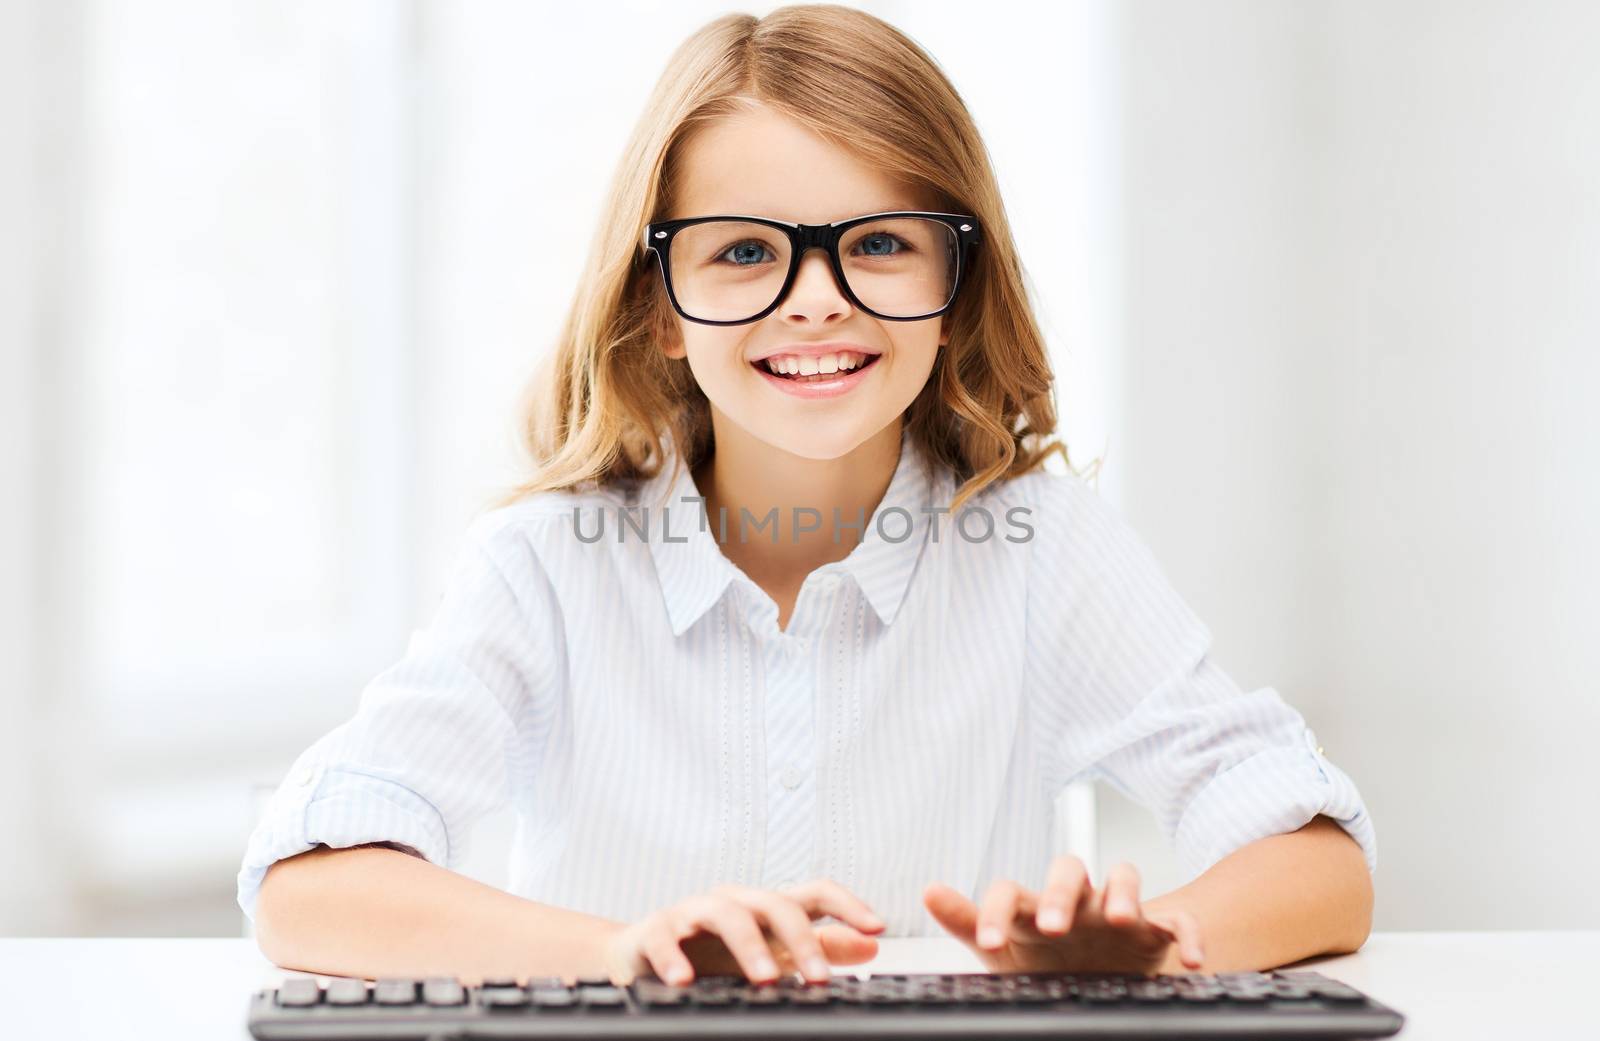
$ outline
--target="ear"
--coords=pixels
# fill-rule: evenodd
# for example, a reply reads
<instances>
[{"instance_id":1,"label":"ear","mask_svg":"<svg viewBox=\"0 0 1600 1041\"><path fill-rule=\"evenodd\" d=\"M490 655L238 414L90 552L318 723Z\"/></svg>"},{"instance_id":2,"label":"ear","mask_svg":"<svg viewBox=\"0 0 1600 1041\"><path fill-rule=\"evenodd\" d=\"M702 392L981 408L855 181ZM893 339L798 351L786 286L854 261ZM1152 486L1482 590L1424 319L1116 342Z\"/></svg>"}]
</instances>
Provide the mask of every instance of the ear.
<instances>
[{"instance_id":1,"label":"ear","mask_svg":"<svg viewBox=\"0 0 1600 1041\"><path fill-rule=\"evenodd\" d=\"M654 298L655 309L651 317L651 337L665 357L675 359L686 358L686 353L680 324L667 301L664 292L657 287L657 294Z\"/></svg>"},{"instance_id":2,"label":"ear","mask_svg":"<svg viewBox=\"0 0 1600 1041\"><path fill-rule=\"evenodd\" d=\"M673 359L685 358L687 353L680 330L676 322L663 319L658 322L654 336L655 340L664 356Z\"/></svg>"}]
</instances>

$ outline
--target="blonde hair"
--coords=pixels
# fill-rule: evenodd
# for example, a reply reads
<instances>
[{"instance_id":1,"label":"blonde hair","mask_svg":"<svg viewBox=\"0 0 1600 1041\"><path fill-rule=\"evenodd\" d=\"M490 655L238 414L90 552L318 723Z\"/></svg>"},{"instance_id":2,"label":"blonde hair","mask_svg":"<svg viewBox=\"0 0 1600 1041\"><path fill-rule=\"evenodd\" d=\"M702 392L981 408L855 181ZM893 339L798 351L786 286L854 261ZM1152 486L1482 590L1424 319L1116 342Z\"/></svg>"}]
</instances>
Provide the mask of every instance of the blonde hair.
<instances>
[{"instance_id":1,"label":"blonde hair","mask_svg":"<svg viewBox=\"0 0 1600 1041\"><path fill-rule=\"evenodd\" d=\"M961 292L948 313L949 337L904 421L910 437L937 463L950 467L959 482L952 512L991 482L1034 470L1054 451L1072 468L1064 442L1042 443L1057 425L1047 350L1032 311L994 174L976 126L956 90L930 57L898 29L863 11L831 4L783 6L762 18L740 13L718 17L691 35L672 54L616 167L589 257L556 344L529 384L518 435L537 472L496 501L504 506L543 490L589 488L625 478L654 476L667 461L661 437L663 426L691 470L713 449L709 405L684 359L668 358L658 346L678 334L653 258L641 245L644 226L670 213L683 143L694 131L759 103L776 109L871 166L939 200L942 210L976 215L984 232Z\"/></svg>"}]
</instances>

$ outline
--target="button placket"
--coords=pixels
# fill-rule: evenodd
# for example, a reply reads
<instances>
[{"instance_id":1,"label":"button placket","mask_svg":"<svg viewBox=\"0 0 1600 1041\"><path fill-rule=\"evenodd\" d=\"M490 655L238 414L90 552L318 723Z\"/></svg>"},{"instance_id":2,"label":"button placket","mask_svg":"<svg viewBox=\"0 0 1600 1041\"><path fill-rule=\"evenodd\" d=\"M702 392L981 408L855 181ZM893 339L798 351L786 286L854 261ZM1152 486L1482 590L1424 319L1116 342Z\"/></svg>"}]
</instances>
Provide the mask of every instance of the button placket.
<instances>
[{"instance_id":1,"label":"button placket","mask_svg":"<svg viewBox=\"0 0 1600 1041\"><path fill-rule=\"evenodd\" d=\"M813 640L805 628L816 608L808 603L797 612L798 627L775 637L774 653L770 656L765 711L767 747L767 825L761 884L776 889L813 873L815 835L813 787L804 783L813 754L813 664L806 652Z\"/></svg>"}]
</instances>

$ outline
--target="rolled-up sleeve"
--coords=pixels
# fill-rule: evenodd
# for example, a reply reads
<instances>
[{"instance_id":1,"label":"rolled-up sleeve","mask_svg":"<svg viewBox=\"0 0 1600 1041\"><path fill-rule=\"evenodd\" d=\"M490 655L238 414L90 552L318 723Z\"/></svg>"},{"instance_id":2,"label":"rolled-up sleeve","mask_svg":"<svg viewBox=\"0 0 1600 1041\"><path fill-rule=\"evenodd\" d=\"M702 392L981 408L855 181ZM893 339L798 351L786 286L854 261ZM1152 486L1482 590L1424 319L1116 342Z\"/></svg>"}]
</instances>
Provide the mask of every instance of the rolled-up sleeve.
<instances>
[{"instance_id":1,"label":"rolled-up sleeve","mask_svg":"<svg viewBox=\"0 0 1600 1041\"><path fill-rule=\"evenodd\" d=\"M1236 849L1259 839L1296 830L1320 814L1335 820L1361 847L1370 872L1376 868L1376 838L1370 815L1352 779L1329 760L1303 717L1271 686L1245 692L1210 657L1212 634L1171 586L1152 554L1121 516L1075 475L1048 475L1038 495L1041 515L1028 604L1030 640L1037 645L1034 700L1045 742L1043 754L1061 778L1095 777L1151 811L1172 843L1182 871L1191 879Z\"/></svg>"},{"instance_id":2,"label":"rolled-up sleeve","mask_svg":"<svg viewBox=\"0 0 1600 1041\"><path fill-rule=\"evenodd\" d=\"M237 903L253 922L261 880L274 862L321 845L342 848L383 841L410 847L427 860L450 868L460 865L470 824L506 803L514 783L527 783L549 727L549 695L561 670L562 637L548 583L530 545L518 539L503 510L481 517L470 527L430 625L414 635L403 657L370 681L360 693L355 713L298 755L263 810L248 841L237 879Z\"/></svg>"}]
</instances>

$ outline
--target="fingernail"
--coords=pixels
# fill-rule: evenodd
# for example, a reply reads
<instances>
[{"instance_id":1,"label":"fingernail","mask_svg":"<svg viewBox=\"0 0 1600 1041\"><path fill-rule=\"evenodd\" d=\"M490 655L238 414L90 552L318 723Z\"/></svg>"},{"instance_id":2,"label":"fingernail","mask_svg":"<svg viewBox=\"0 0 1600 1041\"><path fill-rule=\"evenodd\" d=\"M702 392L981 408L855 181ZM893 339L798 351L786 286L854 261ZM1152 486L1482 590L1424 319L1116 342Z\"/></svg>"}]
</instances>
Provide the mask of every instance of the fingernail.
<instances>
[{"instance_id":1,"label":"fingernail","mask_svg":"<svg viewBox=\"0 0 1600 1041\"><path fill-rule=\"evenodd\" d=\"M998 946L1001 942L1001 935L998 929L991 926L985 926L978 931L978 941L980 946L989 947L993 947Z\"/></svg>"},{"instance_id":2,"label":"fingernail","mask_svg":"<svg viewBox=\"0 0 1600 1041\"><path fill-rule=\"evenodd\" d=\"M864 919L866 925L870 928L876 928L883 927L886 923L877 915L869 912Z\"/></svg>"},{"instance_id":3,"label":"fingernail","mask_svg":"<svg viewBox=\"0 0 1600 1041\"><path fill-rule=\"evenodd\" d=\"M690 978L690 974L686 969L680 968L675 968L669 971L668 982L674 985L682 985L688 982Z\"/></svg>"},{"instance_id":4,"label":"fingernail","mask_svg":"<svg viewBox=\"0 0 1600 1041\"><path fill-rule=\"evenodd\" d=\"M1041 910L1038 916L1038 923L1041 928L1058 930L1065 927L1065 917L1061 910L1052 907Z\"/></svg>"},{"instance_id":5,"label":"fingernail","mask_svg":"<svg viewBox=\"0 0 1600 1041\"><path fill-rule=\"evenodd\" d=\"M1119 899L1112 902L1110 909L1111 912L1119 915L1131 915L1134 911L1133 907L1125 900Z\"/></svg>"},{"instance_id":6,"label":"fingernail","mask_svg":"<svg viewBox=\"0 0 1600 1041\"><path fill-rule=\"evenodd\" d=\"M756 974L764 978L775 975L777 970L776 965L769 959L758 959L754 964Z\"/></svg>"},{"instance_id":7,"label":"fingernail","mask_svg":"<svg viewBox=\"0 0 1600 1041\"><path fill-rule=\"evenodd\" d=\"M815 979L827 979L830 974L830 967L824 958L814 956L806 960L806 974Z\"/></svg>"}]
</instances>

